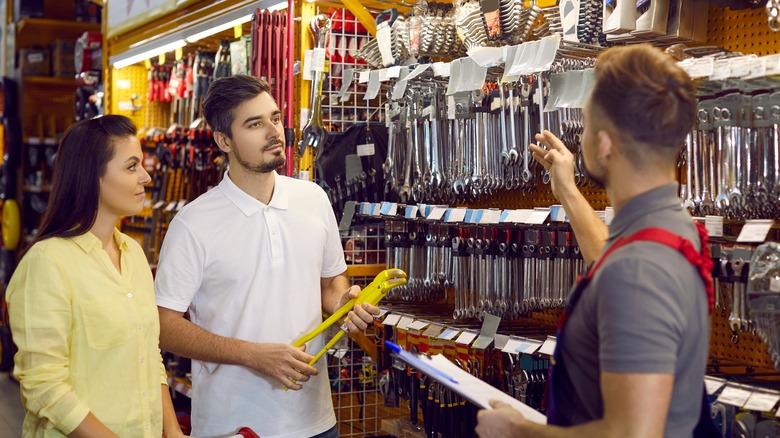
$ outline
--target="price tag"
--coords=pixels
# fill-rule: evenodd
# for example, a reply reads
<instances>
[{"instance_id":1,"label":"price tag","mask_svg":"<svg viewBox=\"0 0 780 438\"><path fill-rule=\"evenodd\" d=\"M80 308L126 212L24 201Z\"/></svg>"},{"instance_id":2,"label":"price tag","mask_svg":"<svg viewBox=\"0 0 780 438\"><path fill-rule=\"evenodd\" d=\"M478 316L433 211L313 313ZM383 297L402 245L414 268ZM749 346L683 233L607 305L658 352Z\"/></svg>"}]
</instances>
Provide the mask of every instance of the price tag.
<instances>
[{"instance_id":1,"label":"price tag","mask_svg":"<svg viewBox=\"0 0 780 438\"><path fill-rule=\"evenodd\" d=\"M383 202L381 204L380 210L380 214L383 215L395 216L397 213L397 203Z\"/></svg>"},{"instance_id":2,"label":"price tag","mask_svg":"<svg viewBox=\"0 0 780 438\"><path fill-rule=\"evenodd\" d=\"M774 393L767 393L755 392L750 397L744 406L744 409L765 412L771 411L780 399L780 394Z\"/></svg>"},{"instance_id":3,"label":"price tag","mask_svg":"<svg viewBox=\"0 0 780 438\"><path fill-rule=\"evenodd\" d=\"M483 350L487 348L492 344L494 340L493 336L484 335L480 335L473 344L472 347L476 349Z\"/></svg>"},{"instance_id":4,"label":"price tag","mask_svg":"<svg viewBox=\"0 0 780 438\"><path fill-rule=\"evenodd\" d=\"M748 220L743 227L736 241L741 243L745 242L763 243L765 240L774 222L773 220Z\"/></svg>"},{"instance_id":5,"label":"price tag","mask_svg":"<svg viewBox=\"0 0 780 438\"><path fill-rule=\"evenodd\" d=\"M436 77L450 77L450 63L437 62L432 65L433 72Z\"/></svg>"},{"instance_id":6,"label":"price tag","mask_svg":"<svg viewBox=\"0 0 780 438\"><path fill-rule=\"evenodd\" d=\"M396 326L397 328L402 330L406 330L410 324L414 322L414 318L405 316L402 316L400 320Z\"/></svg>"},{"instance_id":7,"label":"price tag","mask_svg":"<svg viewBox=\"0 0 780 438\"><path fill-rule=\"evenodd\" d=\"M390 28L385 22L378 27L376 34L376 37L383 63L386 66L396 63L392 53L392 37Z\"/></svg>"},{"instance_id":8,"label":"price tag","mask_svg":"<svg viewBox=\"0 0 780 438\"><path fill-rule=\"evenodd\" d=\"M518 349L518 352L525 354L532 354L539 350L543 343L538 341L528 340L527 343L522 346L522 350ZM552 345L552 351L554 352L555 345ZM554 353L550 353L551 356Z\"/></svg>"},{"instance_id":9,"label":"price tag","mask_svg":"<svg viewBox=\"0 0 780 438\"><path fill-rule=\"evenodd\" d=\"M380 309L380 311L376 318L380 318L389 312L388 311L387 309Z\"/></svg>"},{"instance_id":10,"label":"price tag","mask_svg":"<svg viewBox=\"0 0 780 438\"><path fill-rule=\"evenodd\" d=\"M447 222L462 222L464 221L467 209L465 208L457 208L450 210L450 213L448 219L447 217Z\"/></svg>"},{"instance_id":11,"label":"price tag","mask_svg":"<svg viewBox=\"0 0 780 438\"><path fill-rule=\"evenodd\" d=\"M776 278L771 278L770 281L769 288L770 292L776 292L774 293L780 292L780 279Z\"/></svg>"},{"instance_id":12,"label":"price tag","mask_svg":"<svg viewBox=\"0 0 780 438\"><path fill-rule=\"evenodd\" d=\"M430 324L428 328L422 335L426 337L432 339L436 338L442 331L443 327L439 325L434 324Z\"/></svg>"},{"instance_id":13,"label":"price tag","mask_svg":"<svg viewBox=\"0 0 780 438\"><path fill-rule=\"evenodd\" d=\"M535 208L532 212L527 218L525 223L530 224L543 224L544 222L550 214L550 208Z\"/></svg>"},{"instance_id":14,"label":"price tag","mask_svg":"<svg viewBox=\"0 0 780 438\"><path fill-rule=\"evenodd\" d=\"M766 76L767 64L767 57L759 57L757 58L753 58L748 61L750 72L745 78L748 79L758 78Z\"/></svg>"},{"instance_id":15,"label":"price tag","mask_svg":"<svg viewBox=\"0 0 780 438\"><path fill-rule=\"evenodd\" d=\"M404 213L404 217L408 219L413 219L417 217L418 210L418 206L407 206Z\"/></svg>"},{"instance_id":16,"label":"price tag","mask_svg":"<svg viewBox=\"0 0 780 438\"><path fill-rule=\"evenodd\" d=\"M765 56L766 60L766 72L765 72L767 76L776 75L780 75L780 54L775 54L773 55Z\"/></svg>"},{"instance_id":17,"label":"price tag","mask_svg":"<svg viewBox=\"0 0 780 438\"><path fill-rule=\"evenodd\" d=\"M165 211L170 212L172 212L174 209L176 205L176 201L172 201L165 207Z\"/></svg>"},{"instance_id":18,"label":"price tag","mask_svg":"<svg viewBox=\"0 0 780 438\"><path fill-rule=\"evenodd\" d=\"M704 381L706 390L708 394L712 395L725 385L725 380L716 378L709 377L705 377Z\"/></svg>"},{"instance_id":19,"label":"price tag","mask_svg":"<svg viewBox=\"0 0 780 438\"><path fill-rule=\"evenodd\" d=\"M400 320L400 315L395 314L391 314L387 316L383 322L383 325L394 327L397 325Z\"/></svg>"},{"instance_id":20,"label":"price tag","mask_svg":"<svg viewBox=\"0 0 780 438\"><path fill-rule=\"evenodd\" d=\"M545 341L539 349L539 353L552 356L554 352L557 343L557 339L553 336L548 336Z\"/></svg>"},{"instance_id":21,"label":"price tag","mask_svg":"<svg viewBox=\"0 0 780 438\"><path fill-rule=\"evenodd\" d=\"M323 48L316 48L312 50L311 63L311 70L318 72L324 72L325 70L326 50Z\"/></svg>"},{"instance_id":22,"label":"price tag","mask_svg":"<svg viewBox=\"0 0 780 438\"><path fill-rule=\"evenodd\" d=\"M746 403L750 396L751 396L752 392L744 389L732 386L727 385L720 394L717 400L722 403L732 405L738 407L742 407Z\"/></svg>"},{"instance_id":23,"label":"price tag","mask_svg":"<svg viewBox=\"0 0 780 438\"><path fill-rule=\"evenodd\" d=\"M709 216L705 216L705 226L710 237L723 237L723 217L719 216L707 215Z\"/></svg>"},{"instance_id":24,"label":"price tag","mask_svg":"<svg viewBox=\"0 0 780 438\"><path fill-rule=\"evenodd\" d=\"M687 69L689 75L692 79L701 78L712 76L715 68L714 58L701 58L694 61L692 65Z\"/></svg>"},{"instance_id":25,"label":"price tag","mask_svg":"<svg viewBox=\"0 0 780 438\"><path fill-rule=\"evenodd\" d=\"M387 78L390 79L399 78L401 70L401 66L394 66L387 69Z\"/></svg>"},{"instance_id":26,"label":"price tag","mask_svg":"<svg viewBox=\"0 0 780 438\"><path fill-rule=\"evenodd\" d=\"M366 83L369 81L370 75L370 71L360 71L358 77L358 82L361 84Z\"/></svg>"},{"instance_id":27,"label":"price tag","mask_svg":"<svg viewBox=\"0 0 780 438\"><path fill-rule=\"evenodd\" d=\"M528 218L534 211L530 209L521 209L519 210L512 210L508 215L505 222L512 223L526 223Z\"/></svg>"},{"instance_id":28,"label":"price tag","mask_svg":"<svg viewBox=\"0 0 780 438\"><path fill-rule=\"evenodd\" d=\"M429 68L431 64L422 64L417 66L416 66L414 70L406 77L406 80L411 80L417 77Z\"/></svg>"},{"instance_id":29,"label":"price tag","mask_svg":"<svg viewBox=\"0 0 780 438\"><path fill-rule=\"evenodd\" d=\"M727 59L723 59L714 61L714 66L712 74L710 76L710 80L723 80L731 77L730 61Z\"/></svg>"},{"instance_id":30,"label":"price tag","mask_svg":"<svg viewBox=\"0 0 780 438\"><path fill-rule=\"evenodd\" d=\"M410 330L421 330L423 329L429 325L429 323L421 320L418 320L408 325L407 329Z\"/></svg>"},{"instance_id":31,"label":"price tag","mask_svg":"<svg viewBox=\"0 0 780 438\"><path fill-rule=\"evenodd\" d=\"M375 147L374 143L370 143L366 144L358 145L356 149L357 149L357 155L362 157L363 156L371 156L375 155Z\"/></svg>"},{"instance_id":32,"label":"price tag","mask_svg":"<svg viewBox=\"0 0 780 438\"><path fill-rule=\"evenodd\" d=\"M460 335L455 341L456 344L469 345L470 345L473 340L478 336L478 334L473 332L467 331L463 331Z\"/></svg>"},{"instance_id":33,"label":"price tag","mask_svg":"<svg viewBox=\"0 0 780 438\"><path fill-rule=\"evenodd\" d=\"M459 330L453 329L445 329L438 337L438 339L447 340L451 340L455 338L460 332Z\"/></svg>"},{"instance_id":34,"label":"price tag","mask_svg":"<svg viewBox=\"0 0 780 438\"><path fill-rule=\"evenodd\" d=\"M369 80L365 95L364 96L364 100L372 100L376 98L379 92L381 85L378 71L371 71L369 75Z\"/></svg>"},{"instance_id":35,"label":"price tag","mask_svg":"<svg viewBox=\"0 0 780 438\"><path fill-rule=\"evenodd\" d=\"M495 224L499 223L499 220L502 214L501 210L492 209L482 210L481 218L479 219L479 223L484 224Z\"/></svg>"},{"instance_id":36,"label":"price tag","mask_svg":"<svg viewBox=\"0 0 780 438\"><path fill-rule=\"evenodd\" d=\"M181 200L179 200L177 204L176 209L177 212L181 210L181 208L183 208L187 201L183 199Z\"/></svg>"},{"instance_id":37,"label":"price tag","mask_svg":"<svg viewBox=\"0 0 780 438\"><path fill-rule=\"evenodd\" d=\"M439 207L435 207L430 213L427 217L427 219L432 220L441 220L447 210L446 208Z\"/></svg>"},{"instance_id":38,"label":"price tag","mask_svg":"<svg viewBox=\"0 0 780 438\"><path fill-rule=\"evenodd\" d=\"M131 87L131 81L129 80L125 80L121 79L123 80L117 80L117 88L120 89L130 89Z\"/></svg>"},{"instance_id":39,"label":"price tag","mask_svg":"<svg viewBox=\"0 0 780 438\"><path fill-rule=\"evenodd\" d=\"M523 344L520 339L510 337L506 344L502 350L502 352L509 353L515 353L517 352L519 347Z\"/></svg>"},{"instance_id":40,"label":"price tag","mask_svg":"<svg viewBox=\"0 0 780 438\"><path fill-rule=\"evenodd\" d=\"M748 76L751 72L751 60L756 59L756 57L752 56L746 56L742 57L732 58L729 61L730 76L738 78L744 78Z\"/></svg>"}]
</instances>

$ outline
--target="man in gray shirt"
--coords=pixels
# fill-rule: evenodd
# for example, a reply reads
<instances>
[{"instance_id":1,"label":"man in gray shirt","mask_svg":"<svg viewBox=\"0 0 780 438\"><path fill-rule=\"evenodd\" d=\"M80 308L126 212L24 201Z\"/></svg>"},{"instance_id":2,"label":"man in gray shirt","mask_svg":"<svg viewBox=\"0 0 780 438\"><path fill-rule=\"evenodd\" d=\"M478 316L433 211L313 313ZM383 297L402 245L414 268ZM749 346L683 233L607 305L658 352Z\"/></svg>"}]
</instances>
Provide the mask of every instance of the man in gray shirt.
<instances>
[{"instance_id":1,"label":"man in gray shirt","mask_svg":"<svg viewBox=\"0 0 780 438\"><path fill-rule=\"evenodd\" d=\"M708 296L701 273L679 250L655 242L640 241L618 248L603 260L570 308L560 335L549 408L547 425L532 424L507 405L496 402L491 410L480 411L476 430L480 437L691 437L701 412L710 328ZM546 132L536 137L546 148L532 145L535 159L551 172L554 193L567 212L587 263L598 260L617 241L649 227L659 227L682 237L692 245L692 258L701 248L699 232L677 196L676 167L681 146L694 121L696 102L692 81L669 56L647 45L608 49L596 60L596 85L583 115L582 153L589 176L604 186L616 214L608 231L573 182L573 156L553 134Z\"/></svg>"}]
</instances>

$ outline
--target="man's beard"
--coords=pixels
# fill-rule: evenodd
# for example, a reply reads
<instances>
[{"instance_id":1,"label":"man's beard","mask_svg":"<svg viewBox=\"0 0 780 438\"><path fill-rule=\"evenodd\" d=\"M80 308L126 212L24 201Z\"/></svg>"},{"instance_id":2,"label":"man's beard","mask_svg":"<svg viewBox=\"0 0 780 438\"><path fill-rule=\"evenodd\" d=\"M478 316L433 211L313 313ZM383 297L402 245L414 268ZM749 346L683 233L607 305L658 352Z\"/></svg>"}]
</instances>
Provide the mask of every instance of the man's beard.
<instances>
[{"instance_id":1,"label":"man's beard","mask_svg":"<svg viewBox=\"0 0 780 438\"><path fill-rule=\"evenodd\" d=\"M252 164L242 158L238 151L238 147L233 149L236 160L240 166L246 170L256 173L270 173L286 163L286 158L283 150L277 155L269 161L258 164ZM263 150L269 147L280 143L271 143L263 148Z\"/></svg>"}]
</instances>

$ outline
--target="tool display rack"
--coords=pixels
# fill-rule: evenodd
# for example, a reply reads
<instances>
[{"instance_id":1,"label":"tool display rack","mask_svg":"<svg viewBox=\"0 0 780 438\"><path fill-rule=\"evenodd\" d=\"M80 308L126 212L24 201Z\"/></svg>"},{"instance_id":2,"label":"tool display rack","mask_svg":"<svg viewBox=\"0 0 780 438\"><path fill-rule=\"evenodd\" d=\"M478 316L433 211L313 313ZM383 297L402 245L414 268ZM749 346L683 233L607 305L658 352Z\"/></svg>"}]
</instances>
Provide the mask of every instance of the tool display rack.
<instances>
[{"instance_id":1,"label":"tool display rack","mask_svg":"<svg viewBox=\"0 0 780 438\"><path fill-rule=\"evenodd\" d=\"M364 100L366 84L358 84L357 72L367 66L358 62L334 61L333 54L330 54L331 58L328 76L322 90L323 96L322 110L323 122L330 132L342 132L357 122L384 121L384 109L383 104L386 99L382 92L373 100ZM370 37L367 33L358 33L358 22L356 18L346 19L347 9L341 9L342 30L336 31L332 30L330 34L331 42L328 47L337 47L339 38L354 38L359 42ZM347 92L348 101L341 103L338 96L342 83L345 79L354 82ZM345 72L345 71L352 68L355 72L354 79L345 78ZM343 30L348 24L353 29L350 33Z\"/></svg>"}]
</instances>

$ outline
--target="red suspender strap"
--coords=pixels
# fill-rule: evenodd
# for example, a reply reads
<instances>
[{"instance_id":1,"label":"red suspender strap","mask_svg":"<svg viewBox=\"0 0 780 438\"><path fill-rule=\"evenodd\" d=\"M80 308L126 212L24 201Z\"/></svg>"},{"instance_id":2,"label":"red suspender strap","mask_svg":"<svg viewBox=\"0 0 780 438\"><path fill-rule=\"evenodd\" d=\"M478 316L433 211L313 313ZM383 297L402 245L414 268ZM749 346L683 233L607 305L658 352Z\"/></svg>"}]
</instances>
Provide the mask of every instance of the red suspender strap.
<instances>
[{"instance_id":1,"label":"red suspender strap","mask_svg":"<svg viewBox=\"0 0 780 438\"><path fill-rule=\"evenodd\" d=\"M590 280L597 270L611 253L624 246L637 241L649 241L665 245L679 251L691 264L697 268L704 283L708 301L709 311L712 312L714 303L714 289L711 275L714 264L710 256L707 231L703 225L697 222L695 224L699 233L701 245L701 251L697 253L691 242L667 230L655 227L643 229L628 237L619 239L599 258L588 272L585 280Z\"/></svg>"}]
</instances>

